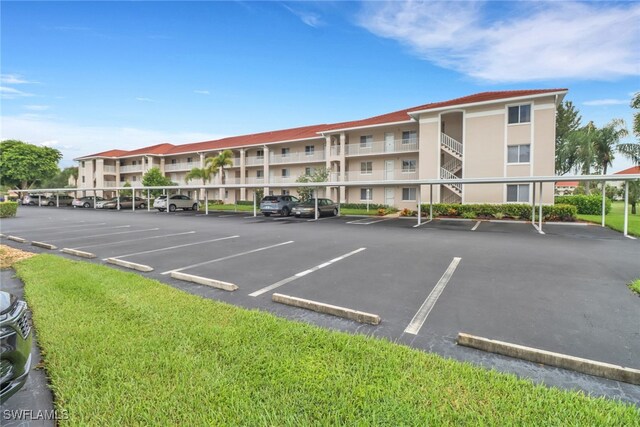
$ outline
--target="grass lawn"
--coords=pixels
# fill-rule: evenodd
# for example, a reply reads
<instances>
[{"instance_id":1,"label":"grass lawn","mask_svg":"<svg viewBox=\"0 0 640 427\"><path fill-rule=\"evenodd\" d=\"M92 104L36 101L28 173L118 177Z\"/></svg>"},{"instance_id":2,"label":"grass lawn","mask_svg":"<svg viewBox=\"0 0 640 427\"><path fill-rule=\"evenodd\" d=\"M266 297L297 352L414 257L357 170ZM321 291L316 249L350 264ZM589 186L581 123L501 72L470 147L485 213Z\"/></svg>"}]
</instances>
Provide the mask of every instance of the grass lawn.
<instances>
[{"instance_id":1,"label":"grass lawn","mask_svg":"<svg viewBox=\"0 0 640 427\"><path fill-rule=\"evenodd\" d=\"M613 202L612 205L611 210L605 218L605 225L617 231L623 232L624 222L624 202ZM631 215L631 208L629 205L628 228L629 234L640 237L640 214ZM577 214L578 219L601 224L601 215L589 215Z\"/></svg>"},{"instance_id":2,"label":"grass lawn","mask_svg":"<svg viewBox=\"0 0 640 427\"><path fill-rule=\"evenodd\" d=\"M629 284L630 289L640 295L640 279L636 279Z\"/></svg>"},{"instance_id":3,"label":"grass lawn","mask_svg":"<svg viewBox=\"0 0 640 427\"><path fill-rule=\"evenodd\" d=\"M377 216L378 214L378 210L376 209L370 209L368 212L366 209L362 209L344 208L344 207L340 209L341 215L366 215Z\"/></svg>"},{"instance_id":4,"label":"grass lawn","mask_svg":"<svg viewBox=\"0 0 640 427\"><path fill-rule=\"evenodd\" d=\"M517 378L377 339L331 331L191 295L142 276L91 263L67 260L53 255L40 255L14 264L18 275L25 283L25 293L32 310L57 408L66 410L70 418L62 424L77 425L456 425L640 425L640 411L635 407L608 400L591 398L579 393L547 388Z\"/></svg>"},{"instance_id":5,"label":"grass lawn","mask_svg":"<svg viewBox=\"0 0 640 427\"><path fill-rule=\"evenodd\" d=\"M253 212L253 205L244 205L222 204L209 204L209 210L228 211L249 212ZM199 210L203 212L205 211L204 206L202 206ZM259 205L256 211L260 212Z\"/></svg>"}]
</instances>

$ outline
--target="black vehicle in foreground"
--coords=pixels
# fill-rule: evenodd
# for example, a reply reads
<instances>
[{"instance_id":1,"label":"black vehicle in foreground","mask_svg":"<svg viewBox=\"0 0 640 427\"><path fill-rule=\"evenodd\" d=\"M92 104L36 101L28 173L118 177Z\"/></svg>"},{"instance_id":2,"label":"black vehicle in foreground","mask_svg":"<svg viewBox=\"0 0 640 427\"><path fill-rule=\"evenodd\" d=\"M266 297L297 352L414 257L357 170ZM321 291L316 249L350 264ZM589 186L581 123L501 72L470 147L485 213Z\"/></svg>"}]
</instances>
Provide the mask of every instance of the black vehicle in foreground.
<instances>
[{"instance_id":1,"label":"black vehicle in foreground","mask_svg":"<svg viewBox=\"0 0 640 427\"><path fill-rule=\"evenodd\" d=\"M20 300L10 293L0 291L0 344L1 348L0 361L0 403L4 402L22 387L26 381L30 369L32 340L31 326L26 302Z\"/></svg>"}]
</instances>

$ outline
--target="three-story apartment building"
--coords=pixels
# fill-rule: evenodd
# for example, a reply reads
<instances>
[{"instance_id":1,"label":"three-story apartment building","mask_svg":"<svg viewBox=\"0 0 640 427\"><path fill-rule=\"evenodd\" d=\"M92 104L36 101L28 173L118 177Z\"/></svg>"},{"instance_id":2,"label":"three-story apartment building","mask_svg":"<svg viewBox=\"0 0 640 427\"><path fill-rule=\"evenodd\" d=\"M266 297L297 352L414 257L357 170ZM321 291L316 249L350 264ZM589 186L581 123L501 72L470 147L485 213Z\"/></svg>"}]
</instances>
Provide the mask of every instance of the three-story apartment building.
<instances>
[{"instance_id":1,"label":"three-story apartment building","mask_svg":"<svg viewBox=\"0 0 640 427\"><path fill-rule=\"evenodd\" d=\"M213 177L209 185L246 184L260 188L267 184L285 185L319 168L329 168L331 182L358 183L354 186L327 189L327 196L341 201L355 203L370 202L412 208L417 201L417 188L409 185L367 186L370 181L399 181L417 179L445 179L497 177L554 176L555 152L555 112L567 89L486 92L442 102L437 102L351 122L308 126L181 145L161 144L130 151L114 150L80 157L78 187L82 189L117 187L129 182L133 187L140 186L143 174L154 166L177 184L187 184L184 177L193 167L204 167L206 158L230 149L234 154L233 165ZM434 186L434 201L450 203L486 203L531 202L533 186L527 184L484 184L466 185L453 184ZM253 190L241 189L209 189L209 199L221 199L228 203L238 200L252 200ZM543 186L543 203L553 203L553 183ZM295 187L266 188L269 193L296 193ZM423 188L422 200L428 200L428 188ZM203 182L196 180L188 183L196 185Z\"/></svg>"}]
</instances>

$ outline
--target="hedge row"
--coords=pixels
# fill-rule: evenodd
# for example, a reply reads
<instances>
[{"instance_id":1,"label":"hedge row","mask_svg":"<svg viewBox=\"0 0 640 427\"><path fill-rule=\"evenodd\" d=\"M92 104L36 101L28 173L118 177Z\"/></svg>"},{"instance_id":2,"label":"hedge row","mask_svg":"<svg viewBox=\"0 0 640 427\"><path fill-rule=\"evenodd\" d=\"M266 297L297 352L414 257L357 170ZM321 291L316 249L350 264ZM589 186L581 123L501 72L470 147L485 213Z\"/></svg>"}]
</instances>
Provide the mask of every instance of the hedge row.
<instances>
[{"instance_id":1,"label":"hedge row","mask_svg":"<svg viewBox=\"0 0 640 427\"><path fill-rule=\"evenodd\" d=\"M521 204L433 204L433 210L434 216L447 216L471 218L491 218L500 219L505 218L531 220L532 205ZM565 204L543 205L543 219L549 221L575 221L577 213L576 206ZM429 205L424 204L420 207L422 212L428 214L429 212Z\"/></svg>"},{"instance_id":2,"label":"hedge row","mask_svg":"<svg viewBox=\"0 0 640 427\"><path fill-rule=\"evenodd\" d=\"M367 205L366 203L341 203L341 208L350 209L367 209ZM385 209L385 210L390 208L389 206L382 204L378 204L370 203L368 206L369 210Z\"/></svg>"},{"instance_id":3,"label":"hedge row","mask_svg":"<svg viewBox=\"0 0 640 427\"><path fill-rule=\"evenodd\" d=\"M0 218L4 218L13 217L15 216L17 212L18 204L17 202L5 201L7 202L0 202Z\"/></svg>"},{"instance_id":4,"label":"hedge row","mask_svg":"<svg viewBox=\"0 0 640 427\"><path fill-rule=\"evenodd\" d=\"M555 197L555 204L566 204L576 206L578 215L579 214L601 215L602 207L602 195L572 195L568 196L559 196ZM609 213L611 209L611 200L607 197L605 200L605 214Z\"/></svg>"}]
</instances>

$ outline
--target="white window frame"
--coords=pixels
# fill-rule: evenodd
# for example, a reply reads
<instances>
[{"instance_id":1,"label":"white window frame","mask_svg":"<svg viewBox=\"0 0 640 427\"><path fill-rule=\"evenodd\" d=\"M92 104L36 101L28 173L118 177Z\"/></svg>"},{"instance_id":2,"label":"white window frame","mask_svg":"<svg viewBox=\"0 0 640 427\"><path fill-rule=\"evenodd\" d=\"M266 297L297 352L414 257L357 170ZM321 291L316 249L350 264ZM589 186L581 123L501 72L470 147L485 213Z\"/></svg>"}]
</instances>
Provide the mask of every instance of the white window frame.
<instances>
[{"instance_id":1,"label":"white window frame","mask_svg":"<svg viewBox=\"0 0 640 427\"><path fill-rule=\"evenodd\" d=\"M282 169L281 170L281 177L285 178L290 177L290 170L288 168L284 168Z\"/></svg>"},{"instance_id":2,"label":"white window frame","mask_svg":"<svg viewBox=\"0 0 640 427\"><path fill-rule=\"evenodd\" d=\"M417 169L417 160L413 159L404 159L401 161L402 167L402 173L415 173ZM410 166L406 169L405 168L405 162ZM413 168L410 167L411 163L412 161L413 163Z\"/></svg>"},{"instance_id":3,"label":"white window frame","mask_svg":"<svg viewBox=\"0 0 640 427\"><path fill-rule=\"evenodd\" d=\"M264 178L264 170L258 169L256 171L256 177L259 178Z\"/></svg>"},{"instance_id":4,"label":"white window frame","mask_svg":"<svg viewBox=\"0 0 640 427\"><path fill-rule=\"evenodd\" d=\"M289 157L291 153L290 152L290 148L288 147L284 147L286 148L281 148L281 157L284 158Z\"/></svg>"},{"instance_id":5,"label":"white window frame","mask_svg":"<svg viewBox=\"0 0 640 427\"><path fill-rule=\"evenodd\" d=\"M505 191L505 199L506 203L530 203L530 184L506 184ZM509 187L517 187L516 196L516 200L509 200ZM526 196L525 200L520 200L523 192Z\"/></svg>"},{"instance_id":6,"label":"white window frame","mask_svg":"<svg viewBox=\"0 0 640 427\"><path fill-rule=\"evenodd\" d=\"M402 131L402 144L408 144L417 142L417 131ZM409 138L405 138L404 134L409 134Z\"/></svg>"},{"instance_id":7,"label":"white window frame","mask_svg":"<svg viewBox=\"0 0 640 427\"><path fill-rule=\"evenodd\" d=\"M256 158L259 159L264 159L264 150L262 149L258 149L256 153Z\"/></svg>"},{"instance_id":8,"label":"white window frame","mask_svg":"<svg viewBox=\"0 0 640 427\"><path fill-rule=\"evenodd\" d=\"M515 164L529 164L531 160L531 144L518 144L516 145L508 145L507 148L507 163L512 165ZM525 146L529 147L529 160L525 161L520 161L521 155L521 147L522 147ZM509 161L509 150L513 148L517 148L517 158L518 158L516 162Z\"/></svg>"},{"instance_id":9,"label":"white window frame","mask_svg":"<svg viewBox=\"0 0 640 427\"><path fill-rule=\"evenodd\" d=\"M364 188L360 188L360 200L363 201L372 201L373 199L373 188L369 187L362 187ZM367 192L368 189L368 199L366 198ZM365 196L363 199L363 191Z\"/></svg>"},{"instance_id":10,"label":"white window frame","mask_svg":"<svg viewBox=\"0 0 640 427\"><path fill-rule=\"evenodd\" d=\"M313 156L315 153L315 146L313 145L309 145L305 146L305 155L308 156Z\"/></svg>"},{"instance_id":11,"label":"white window frame","mask_svg":"<svg viewBox=\"0 0 640 427\"><path fill-rule=\"evenodd\" d=\"M371 161L362 161L360 167L360 175L372 175L373 173L373 162ZM364 168L365 170L363 172L363 164L371 167L366 167Z\"/></svg>"},{"instance_id":12,"label":"white window frame","mask_svg":"<svg viewBox=\"0 0 640 427\"><path fill-rule=\"evenodd\" d=\"M417 193L417 189L413 187L403 187L402 190L402 201L416 201ZM405 198L405 189L408 193L409 198ZM413 198L411 198L411 192L413 192Z\"/></svg>"},{"instance_id":13,"label":"white window frame","mask_svg":"<svg viewBox=\"0 0 640 427\"><path fill-rule=\"evenodd\" d=\"M508 126L526 124L531 124L533 120L533 107L531 103L522 103L524 104L519 104L507 105L506 119ZM529 121L522 121L521 116L522 114L520 109L525 106L529 106ZM509 115L510 117L509 111L513 108L518 108L518 121L511 123Z\"/></svg>"},{"instance_id":14,"label":"white window frame","mask_svg":"<svg viewBox=\"0 0 640 427\"><path fill-rule=\"evenodd\" d=\"M372 148L373 139L373 135L361 135L360 138L360 148Z\"/></svg>"}]
</instances>

